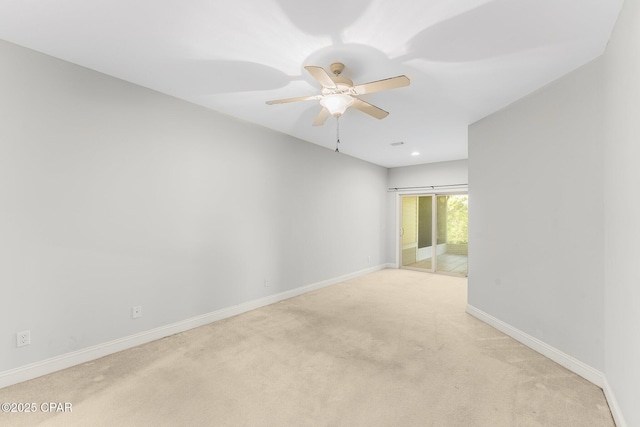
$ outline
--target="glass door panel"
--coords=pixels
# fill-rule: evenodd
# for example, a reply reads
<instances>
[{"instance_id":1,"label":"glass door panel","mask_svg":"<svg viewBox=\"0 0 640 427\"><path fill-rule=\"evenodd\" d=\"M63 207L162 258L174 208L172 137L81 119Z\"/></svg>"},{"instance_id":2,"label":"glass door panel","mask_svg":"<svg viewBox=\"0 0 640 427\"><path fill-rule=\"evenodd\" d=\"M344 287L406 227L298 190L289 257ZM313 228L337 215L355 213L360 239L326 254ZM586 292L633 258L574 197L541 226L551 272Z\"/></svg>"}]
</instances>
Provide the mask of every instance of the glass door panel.
<instances>
[{"instance_id":1,"label":"glass door panel","mask_svg":"<svg viewBox=\"0 0 640 427\"><path fill-rule=\"evenodd\" d=\"M405 267L425 269L433 272L433 196L402 196L402 240L401 265Z\"/></svg>"},{"instance_id":2,"label":"glass door panel","mask_svg":"<svg viewBox=\"0 0 640 427\"><path fill-rule=\"evenodd\" d=\"M410 266L416 262L417 256L418 217L418 198L413 196L402 197L402 228L401 232L402 238L402 249L401 256L402 266Z\"/></svg>"},{"instance_id":3,"label":"glass door panel","mask_svg":"<svg viewBox=\"0 0 640 427\"><path fill-rule=\"evenodd\" d=\"M466 276L468 271L468 195L443 195L437 196L437 227L436 262L436 271L457 274Z\"/></svg>"}]
</instances>

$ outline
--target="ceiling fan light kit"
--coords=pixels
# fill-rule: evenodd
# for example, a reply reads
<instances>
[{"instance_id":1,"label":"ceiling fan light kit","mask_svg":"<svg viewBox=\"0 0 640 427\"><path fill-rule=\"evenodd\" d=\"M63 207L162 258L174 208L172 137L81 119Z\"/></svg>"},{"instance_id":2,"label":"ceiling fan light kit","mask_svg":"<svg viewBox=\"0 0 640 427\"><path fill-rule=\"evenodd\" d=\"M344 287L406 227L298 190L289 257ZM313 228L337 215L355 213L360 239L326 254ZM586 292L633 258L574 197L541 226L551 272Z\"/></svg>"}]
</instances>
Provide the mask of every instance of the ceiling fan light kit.
<instances>
[{"instance_id":1,"label":"ceiling fan light kit","mask_svg":"<svg viewBox=\"0 0 640 427\"><path fill-rule=\"evenodd\" d=\"M344 94L330 94L332 95L327 95L320 99L320 104L329 111L330 114L336 117L343 115L347 108L354 104L354 99L350 95Z\"/></svg>"}]
</instances>

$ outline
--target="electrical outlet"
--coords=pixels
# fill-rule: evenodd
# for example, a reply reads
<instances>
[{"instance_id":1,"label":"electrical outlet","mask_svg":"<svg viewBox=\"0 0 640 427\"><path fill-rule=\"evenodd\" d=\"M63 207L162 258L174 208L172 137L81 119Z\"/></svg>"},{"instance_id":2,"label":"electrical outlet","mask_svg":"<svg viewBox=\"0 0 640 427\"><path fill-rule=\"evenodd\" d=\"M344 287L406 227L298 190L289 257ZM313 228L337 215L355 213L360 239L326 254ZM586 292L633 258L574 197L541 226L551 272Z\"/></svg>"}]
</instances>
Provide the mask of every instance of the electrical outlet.
<instances>
[{"instance_id":1,"label":"electrical outlet","mask_svg":"<svg viewBox=\"0 0 640 427\"><path fill-rule=\"evenodd\" d=\"M17 332L17 335L16 333L17 339L16 344L18 348L19 347L25 346L30 344L30 330L25 330L27 331Z\"/></svg>"},{"instance_id":2,"label":"electrical outlet","mask_svg":"<svg viewBox=\"0 0 640 427\"><path fill-rule=\"evenodd\" d=\"M140 306L134 306L132 309L132 318L134 319L142 317L142 307Z\"/></svg>"},{"instance_id":3,"label":"electrical outlet","mask_svg":"<svg viewBox=\"0 0 640 427\"><path fill-rule=\"evenodd\" d=\"M265 279L264 282L264 287L270 287L270 283L268 279Z\"/></svg>"},{"instance_id":4,"label":"electrical outlet","mask_svg":"<svg viewBox=\"0 0 640 427\"><path fill-rule=\"evenodd\" d=\"M369 264L371 261L371 256L368 256L367 260Z\"/></svg>"}]
</instances>

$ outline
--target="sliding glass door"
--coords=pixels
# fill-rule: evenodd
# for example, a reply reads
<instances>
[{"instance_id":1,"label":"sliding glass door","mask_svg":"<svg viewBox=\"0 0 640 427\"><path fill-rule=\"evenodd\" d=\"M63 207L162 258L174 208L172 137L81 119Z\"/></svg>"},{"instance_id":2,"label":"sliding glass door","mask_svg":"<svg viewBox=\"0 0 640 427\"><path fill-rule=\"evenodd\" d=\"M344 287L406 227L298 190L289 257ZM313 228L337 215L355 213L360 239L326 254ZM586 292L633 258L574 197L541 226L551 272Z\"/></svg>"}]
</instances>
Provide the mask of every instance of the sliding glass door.
<instances>
[{"instance_id":1,"label":"sliding glass door","mask_svg":"<svg viewBox=\"0 0 640 427\"><path fill-rule=\"evenodd\" d=\"M401 196L401 266L405 268L417 269L466 276L467 272L468 242L468 196L464 194L449 194L447 195L421 195Z\"/></svg>"}]
</instances>

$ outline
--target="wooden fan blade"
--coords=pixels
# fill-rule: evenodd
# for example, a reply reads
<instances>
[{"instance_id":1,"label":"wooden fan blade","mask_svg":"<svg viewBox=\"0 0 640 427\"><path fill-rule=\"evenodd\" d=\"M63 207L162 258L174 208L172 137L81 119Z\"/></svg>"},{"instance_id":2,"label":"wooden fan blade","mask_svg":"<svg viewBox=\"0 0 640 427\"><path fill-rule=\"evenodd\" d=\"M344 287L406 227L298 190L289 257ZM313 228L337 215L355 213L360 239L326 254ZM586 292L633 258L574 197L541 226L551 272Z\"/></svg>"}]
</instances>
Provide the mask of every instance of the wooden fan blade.
<instances>
[{"instance_id":1,"label":"wooden fan blade","mask_svg":"<svg viewBox=\"0 0 640 427\"><path fill-rule=\"evenodd\" d=\"M322 97L319 95L310 95L312 96L307 96L292 98L282 99L276 100L266 101L266 104L270 105L294 102L312 100L318 100Z\"/></svg>"},{"instance_id":2,"label":"wooden fan blade","mask_svg":"<svg viewBox=\"0 0 640 427\"><path fill-rule=\"evenodd\" d=\"M316 80L325 88L331 88L333 89L337 88L336 84L331 78L329 74L321 67L315 66L305 66L304 68L310 73L312 77Z\"/></svg>"},{"instance_id":3,"label":"wooden fan blade","mask_svg":"<svg viewBox=\"0 0 640 427\"><path fill-rule=\"evenodd\" d=\"M354 86L354 89L357 95L367 94L370 93L408 86L410 82L409 78L403 75L399 76L381 80Z\"/></svg>"},{"instance_id":4,"label":"wooden fan blade","mask_svg":"<svg viewBox=\"0 0 640 427\"><path fill-rule=\"evenodd\" d=\"M330 113L327 109L323 107L322 109L316 117L313 122L313 126L320 126L324 124L327 119L331 114Z\"/></svg>"},{"instance_id":5,"label":"wooden fan blade","mask_svg":"<svg viewBox=\"0 0 640 427\"><path fill-rule=\"evenodd\" d=\"M368 103L357 98L354 98L354 102L352 106L357 109L378 119L382 119L388 116L388 112Z\"/></svg>"}]
</instances>

